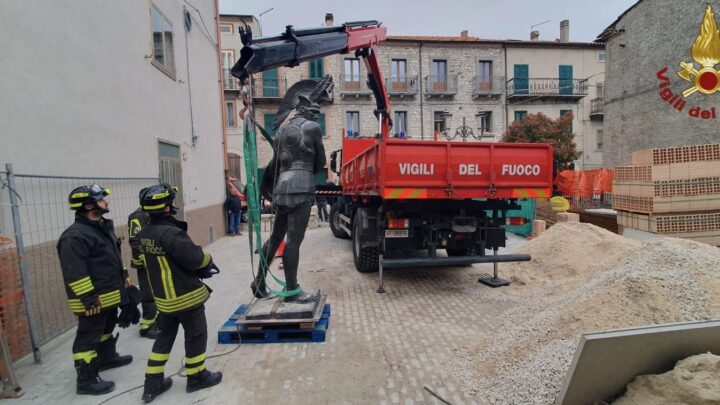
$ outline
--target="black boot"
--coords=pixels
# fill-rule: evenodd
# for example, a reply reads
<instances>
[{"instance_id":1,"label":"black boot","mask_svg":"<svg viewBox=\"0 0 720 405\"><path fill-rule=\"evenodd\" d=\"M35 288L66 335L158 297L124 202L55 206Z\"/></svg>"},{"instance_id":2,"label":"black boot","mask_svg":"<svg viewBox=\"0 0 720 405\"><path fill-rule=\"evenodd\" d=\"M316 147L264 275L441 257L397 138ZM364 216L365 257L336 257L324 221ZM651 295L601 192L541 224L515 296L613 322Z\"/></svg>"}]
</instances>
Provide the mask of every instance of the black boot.
<instances>
[{"instance_id":1,"label":"black boot","mask_svg":"<svg viewBox=\"0 0 720 405\"><path fill-rule=\"evenodd\" d=\"M160 331L158 327L156 322L150 325L150 327L145 329L141 329L139 333L141 337L144 337L150 339L155 339L160 335Z\"/></svg>"},{"instance_id":2,"label":"black boot","mask_svg":"<svg viewBox=\"0 0 720 405\"><path fill-rule=\"evenodd\" d=\"M97 373L97 359L95 358L89 364L83 360L75 360L75 367L77 374L77 384L76 393L79 395L101 395L109 393L113 391L115 387L114 382L102 380Z\"/></svg>"},{"instance_id":3,"label":"black boot","mask_svg":"<svg viewBox=\"0 0 720 405\"><path fill-rule=\"evenodd\" d=\"M252 281L250 287L252 292L255 297L261 299L270 298L271 296L270 292L267 289L264 279L257 278Z\"/></svg>"},{"instance_id":4,"label":"black boot","mask_svg":"<svg viewBox=\"0 0 720 405\"><path fill-rule=\"evenodd\" d=\"M169 378L165 378L162 374L155 376L150 376L146 375L142 400L146 403L152 402L154 399L171 388L172 384L172 379L168 377Z\"/></svg>"},{"instance_id":5,"label":"black boot","mask_svg":"<svg viewBox=\"0 0 720 405\"><path fill-rule=\"evenodd\" d=\"M206 369L194 375L187 377L187 381L186 392L190 393L198 390L211 387L220 383L222 379L222 372L211 372Z\"/></svg>"},{"instance_id":6,"label":"black boot","mask_svg":"<svg viewBox=\"0 0 720 405\"><path fill-rule=\"evenodd\" d=\"M112 336L98 345L98 370L102 371L127 365L131 363L134 358L130 355L120 356L116 351L116 345L119 334L116 334L114 337Z\"/></svg>"}]
</instances>

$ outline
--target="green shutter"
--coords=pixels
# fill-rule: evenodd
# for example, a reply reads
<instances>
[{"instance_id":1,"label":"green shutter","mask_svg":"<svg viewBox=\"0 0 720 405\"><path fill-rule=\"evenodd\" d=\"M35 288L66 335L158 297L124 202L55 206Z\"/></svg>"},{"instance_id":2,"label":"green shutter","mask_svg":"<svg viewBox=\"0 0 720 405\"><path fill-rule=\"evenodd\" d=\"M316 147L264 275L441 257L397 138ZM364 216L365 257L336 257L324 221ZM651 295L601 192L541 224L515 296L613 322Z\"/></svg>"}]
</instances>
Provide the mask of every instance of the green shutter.
<instances>
[{"instance_id":1,"label":"green shutter","mask_svg":"<svg viewBox=\"0 0 720 405\"><path fill-rule=\"evenodd\" d=\"M566 114L569 113L573 113L573 111L571 110L560 110L560 117L562 117ZM573 130L572 125L572 121L571 121L569 130L572 134Z\"/></svg>"},{"instance_id":2,"label":"green shutter","mask_svg":"<svg viewBox=\"0 0 720 405\"><path fill-rule=\"evenodd\" d=\"M279 97L279 90L278 69L271 69L273 70L263 71L263 96L268 97Z\"/></svg>"},{"instance_id":3,"label":"green shutter","mask_svg":"<svg viewBox=\"0 0 720 405\"><path fill-rule=\"evenodd\" d=\"M527 115L527 111L515 111L515 121L519 121L523 120L526 115Z\"/></svg>"},{"instance_id":4,"label":"green shutter","mask_svg":"<svg viewBox=\"0 0 720 405\"><path fill-rule=\"evenodd\" d=\"M559 65L559 94L564 95L569 95L573 94L573 65Z\"/></svg>"},{"instance_id":5,"label":"green shutter","mask_svg":"<svg viewBox=\"0 0 720 405\"><path fill-rule=\"evenodd\" d=\"M525 64L514 64L514 85L513 94L529 94L529 65Z\"/></svg>"},{"instance_id":6,"label":"green shutter","mask_svg":"<svg viewBox=\"0 0 720 405\"><path fill-rule=\"evenodd\" d=\"M327 137L325 119L325 115L326 114L322 113L318 115L317 123L320 125L322 132L324 138Z\"/></svg>"},{"instance_id":7,"label":"green shutter","mask_svg":"<svg viewBox=\"0 0 720 405\"><path fill-rule=\"evenodd\" d=\"M276 114L271 114L267 113L265 114L264 115L264 127L268 134L273 138L275 134L275 130L273 128L274 122L276 118Z\"/></svg>"},{"instance_id":8,"label":"green shutter","mask_svg":"<svg viewBox=\"0 0 720 405\"><path fill-rule=\"evenodd\" d=\"M324 73L323 58L315 59L309 62L309 78L313 80L319 80L323 77Z\"/></svg>"}]
</instances>

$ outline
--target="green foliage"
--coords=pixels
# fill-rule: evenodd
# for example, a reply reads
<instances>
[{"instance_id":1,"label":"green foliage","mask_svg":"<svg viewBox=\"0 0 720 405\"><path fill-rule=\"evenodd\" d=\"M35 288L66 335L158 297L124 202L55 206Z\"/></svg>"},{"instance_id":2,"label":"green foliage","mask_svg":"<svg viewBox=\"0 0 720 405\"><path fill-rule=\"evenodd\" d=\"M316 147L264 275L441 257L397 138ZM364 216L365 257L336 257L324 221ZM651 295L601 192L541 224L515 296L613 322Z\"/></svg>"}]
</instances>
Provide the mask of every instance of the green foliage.
<instances>
[{"instance_id":1,"label":"green foliage","mask_svg":"<svg viewBox=\"0 0 720 405\"><path fill-rule=\"evenodd\" d=\"M554 160L558 163L565 164L580 158L581 152L577 151L574 140L575 136L571 131L573 117L572 113L568 113L557 119L552 119L541 113L535 114L528 114L521 120L512 122L502 139L503 142L529 143L547 143L553 146L554 154Z\"/></svg>"}]
</instances>

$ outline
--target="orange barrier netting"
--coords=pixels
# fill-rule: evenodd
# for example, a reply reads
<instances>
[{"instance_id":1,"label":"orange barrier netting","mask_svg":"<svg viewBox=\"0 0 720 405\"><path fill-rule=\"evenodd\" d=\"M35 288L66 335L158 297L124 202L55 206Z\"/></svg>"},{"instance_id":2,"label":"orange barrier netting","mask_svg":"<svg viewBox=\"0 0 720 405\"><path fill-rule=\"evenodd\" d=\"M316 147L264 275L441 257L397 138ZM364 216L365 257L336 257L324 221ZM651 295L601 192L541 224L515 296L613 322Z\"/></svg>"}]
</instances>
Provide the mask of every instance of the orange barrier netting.
<instances>
[{"instance_id":1,"label":"orange barrier netting","mask_svg":"<svg viewBox=\"0 0 720 405\"><path fill-rule=\"evenodd\" d=\"M605 193L612 193L612 185L614 174L613 169L593 169L591 170L578 171L568 170L559 172L555 181L558 191L565 196L588 197L594 195L601 195Z\"/></svg>"}]
</instances>

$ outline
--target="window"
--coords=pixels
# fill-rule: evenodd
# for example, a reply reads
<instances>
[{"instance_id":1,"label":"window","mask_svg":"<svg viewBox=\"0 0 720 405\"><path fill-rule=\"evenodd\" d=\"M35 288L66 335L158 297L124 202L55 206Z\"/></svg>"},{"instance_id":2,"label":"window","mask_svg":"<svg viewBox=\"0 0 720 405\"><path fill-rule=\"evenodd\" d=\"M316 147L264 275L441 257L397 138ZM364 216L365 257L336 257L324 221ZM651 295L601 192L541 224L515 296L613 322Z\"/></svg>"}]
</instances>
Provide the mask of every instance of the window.
<instances>
[{"instance_id":1,"label":"window","mask_svg":"<svg viewBox=\"0 0 720 405\"><path fill-rule=\"evenodd\" d=\"M435 111L434 114L434 131L441 132L445 131L447 129L446 122L447 113L443 111Z\"/></svg>"},{"instance_id":2,"label":"window","mask_svg":"<svg viewBox=\"0 0 720 405\"><path fill-rule=\"evenodd\" d=\"M567 114L573 115L573 111L571 110L560 110L560 117L562 117L566 115ZM570 123L569 131L572 133L573 131L572 124L572 120Z\"/></svg>"},{"instance_id":3,"label":"window","mask_svg":"<svg viewBox=\"0 0 720 405\"><path fill-rule=\"evenodd\" d=\"M325 114L324 113L320 113L316 122L318 123L321 128L323 138L327 138L328 136L326 130L325 118Z\"/></svg>"},{"instance_id":4,"label":"window","mask_svg":"<svg viewBox=\"0 0 720 405\"><path fill-rule=\"evenodd\" d=\"M481 136L486 133L492 133L492 112L488 111L482 111L477 114L478 122L478 129L480 132Z\"/></svg>"},{"instance_id":5,"label":"window","mask_svg":"<svg viewBox=\"0 0 720 405\"><path fill-rule=\"evenodd\" d=\"M349 58L344 60L344 80L346 89L356 90L360 90L360 66L358 58Z\"/></svg>"},{"instance_id":6,"label":"window","mask_svg":"<svg viewBox=\"0 0 720 405\"><path fill-rule=\"evenodd\" d=\"M278 73L278 68L273 69L264 71L262 74L263 86L263 97L279 97L280 93Z\"/></svg>"},{"instance_id":7,"label":"window","mask_svg":"<svg viewBox=\"0 0 720 405\"><path fill-rule=\"evenodd\" d=\"M173 144L160 141L158 144L159 177L161 182L182 188L183 184L182 179L182 168L180 156L180 146ZM176 205L181 208L177 216L178 219L183 219L184 215L183 206L183 194L182 190L176 194Z\"/></svg>"},{"instance_id":8,"label":"window","mask_svg":"<svg viewBox=\"0 0 720 405\"><path fill-rule=\"evenodd\" d=\"M604 52L598 54L598 63L605 63L606 55Z\"/></svg>"},{"instance_id":9,"label":"window","mask_svg":"<svg viewBox=\"0 0 720 405\"><path fill-rule=\"evenodd\" d=\"M603 149L603 143L604 131L602 130L597 130L596 137L596 150L598 151L602 151Z\"/></svg>"},{"instance_id":10,"label":"window","mask_svg":"<svg viewBox=\"0 0 720 405\"><path fill-rule=\"evenodd\" d=\"M264 126L267 132L271 137L275 137L275 132L274 125L276 118L276 114L266 113L264 115Z\"/></svg>"},{"instance_id":11,"label":"window","mask_svg":"<svg viewBox=\"0 0 720 405\"><path fill-rule=\"evenodd\" d=\"M525 117L527 115L527 111L521 110L517 111L516 110L514 114L515 120L516 121L522 121Z\"/></svg>"},{"instance_id":12,"label":"window","mask_svg":"<svg viewBox=\"0 0 720 405\"><path fill-rule=\"evenodd\" d=\"M151 18L153 49L153 56L152 63L157 67L174 78L175 72L173 44L173 40L172 25L168 19L152 4L150 13Z\"/></svg>"},{"instance_id":13,"label":"window","mask_svg":"<svg viewBox=\"0 0 720 405\"><path fill-rule=\"evenodd\" d=\"M346 112L346 122L345 126L347 137L356 137L360 136L359 117L359 112L355 111Z\"/></svg>"},{"instance_id":14,"label":"window","mask_svg":"<svg viewBox=\"0 0 720 405\"><path fill-rule=\"evenodd\" d=\"M447 60L433 60L431 74L432 90L437 91L443 91L447 90Z\"/></svg>"},{"instance_id":15,"label":"window","mask_svg":"<svg viewBox=\"0 0 720 405\"><path fill-rule=\"evenodd\" d=\"M559 65L559 94L564 95L568 95L573 94L573 65Z\"/></svg>"},{"instance_id":16,"label":"window","mask_svg":"<svg viewBox=\"0 0 720 405\"><path fill-rule=\"evenodd\" d=\"M596 84L596 93L598 98L603 98L604 96L604 83L602 82L600 82Z\"/></svg>"},{"instance_id":17,"label":"window","mask_svg":"<svg viewBox=\"0 0 720 405\"><path fill-rule=\"evenodd\" d=\"M405 138L407 135L407 111L396 111L394 115L394 122L393 133L394 137Z\"/></svg>"},{"instance_id":18,"label":"window","mask_svg":"<svg viewBox=\"0 0 720 405\"><path fill-rule=\"evenodd\" d=\"M235 86L236 80L232 75L231 77L230 71L234 63L234 50L222 50L222 54L223 76L223 83L225 89L233 89Z\"/></svg>"},{"instance_id":19,"label":"window","mask_svg":"<svg viewBox=\"0 0 720 405\"><path fill-rule=\"evenodd\" d=\"M221 33L228 33L232 34L233 32L233 25L231 24L220 24L219 27Z\"/></svg>"},{"instance_id":20,"label":"window","mask_svg":"<svg viewBox=\"0 0 720 405\"><path fill-rule=\"evenodd\" d=\"M309 78L313 80L320 80L324 76L324 72L323 59L319 58L309 61Z\"/></svg>"},{"instance_id":21,"label":"window","mask_svg":"<svg viewBox=\"0 0 720 405\"><path fill-rule=\"evenodd\" d=\"M529 94L529 65L525 64L515 64L514 67L513 88L513 94Z\"/></svg>"},{"instance_id":22,"label":"window","mask_svg":"<svg viewBox=\"0 0 720 405\"><path fill-rule=\"evenodd\" d=\"M391 80L394 82L405 82L407 73L407 63L405 59L391 59Z\"/></svg>"},{"instance_id":23,"label":"window","mask_svg":"<svg viewBox=\"0 0 720 405\"><path fill-rule=\"evenodd\" d=\"M492 61L479 61L478 66L478 90L492 90Z\"/></svg>"},{"instance_id":24,"label":"window","mask_svg":"<svg viewBox=\"0 0 720 405\"><path fill-rule=\"evenodd\" d=\"M226 114L227 126L228 128L232 128L236 127L235 112L234 102L226 102Z\"/></svg>"}]
</instances>

